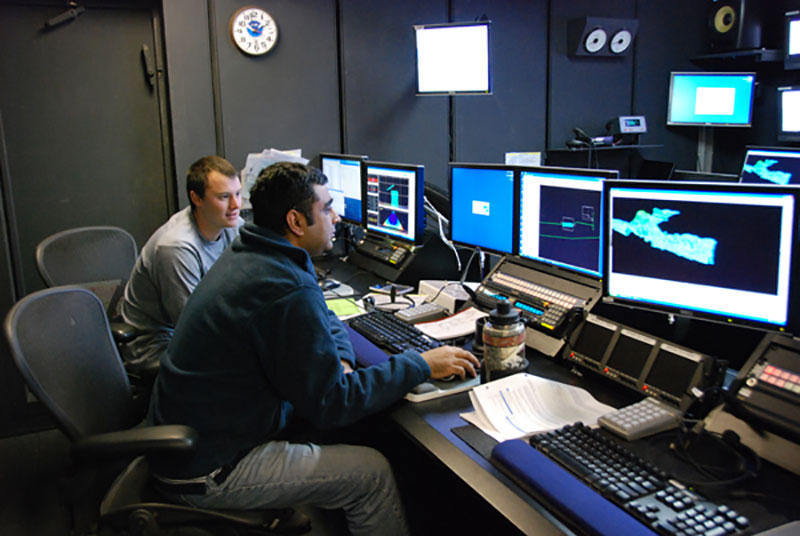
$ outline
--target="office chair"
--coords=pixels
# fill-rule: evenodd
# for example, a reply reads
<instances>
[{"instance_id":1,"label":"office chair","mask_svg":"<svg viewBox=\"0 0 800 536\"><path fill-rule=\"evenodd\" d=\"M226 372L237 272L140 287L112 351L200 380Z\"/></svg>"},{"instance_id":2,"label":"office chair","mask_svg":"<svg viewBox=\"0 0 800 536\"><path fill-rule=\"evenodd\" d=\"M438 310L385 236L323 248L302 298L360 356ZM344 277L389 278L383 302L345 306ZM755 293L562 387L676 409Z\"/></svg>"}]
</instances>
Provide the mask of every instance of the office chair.
<instances>
[{"instance_id":1,"label":"office chair","mask_svg":"<svg viewBox=\"0 0 800 536\"><path fill-rule=\"evenodd\" d=\"M135 328L121 321L118 307L123 294L125 285L137 259L137 246L132 236L122 228L107 226L92 226L69 229L54 234L41 241L37 246L35 254L37 268L43 280L48 287L68 285L79 285L92 291L101 299L112 322L112 333L119 343L130 342L137 334Z\"/></svg>"},{"instance_id":2,"label":"office chair","mask_svg":"<svg viewBox=\"0 0 800 536\"><path fill-rule=\"evenodd\" d=\"M298 534L310 531L310 522L305 515L292 509L247 511L211 510L178 505L165 500L151 482L148 459L192 455L198 434L191 428L179 425L137 426L139 420L129 381L110 331L108 319L101 301L91 292L79 286L50 288L33 293L20 300L8 313L4 326L13 359L30 390L51 414L58 426L71 442L70 453L73 460L82 462L105 460L129 463L112 484L100 506L99 533L122 533L128 535L166 534L177 527L191 527L192 535L207 529L246 530L248 534Z\"/></svg>"}]
</instances>

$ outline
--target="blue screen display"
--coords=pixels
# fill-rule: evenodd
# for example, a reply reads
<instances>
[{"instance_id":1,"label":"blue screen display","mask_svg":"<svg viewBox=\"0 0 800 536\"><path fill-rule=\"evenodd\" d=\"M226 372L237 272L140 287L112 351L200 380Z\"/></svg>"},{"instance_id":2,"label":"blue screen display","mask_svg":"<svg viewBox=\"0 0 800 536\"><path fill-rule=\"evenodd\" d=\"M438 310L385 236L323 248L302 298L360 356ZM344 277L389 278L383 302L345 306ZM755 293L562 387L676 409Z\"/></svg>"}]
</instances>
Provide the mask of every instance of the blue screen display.
<instances>
[{"instance_id":1,"label":"blue screen display","mask_svg":"<svg viewBox=\"0 0 800 536\"><path fill-rule=\"evenodd\" d=\"M668 117L668 125L699 125L750 126L755 78L754 73L672 73Z\"/></svg>"},{"instance_id":2,"label":"blue screen display","mask_svg":"<svg viewBox=\"0 0 800 536\"><path fill-rule=\"evenodd\" d=\"M494 168L461 167L451 166L451 237L453 241L504 253L512 253L513 245L514 211L514 169L498 167Z\"/></svg>"}]
</instances>

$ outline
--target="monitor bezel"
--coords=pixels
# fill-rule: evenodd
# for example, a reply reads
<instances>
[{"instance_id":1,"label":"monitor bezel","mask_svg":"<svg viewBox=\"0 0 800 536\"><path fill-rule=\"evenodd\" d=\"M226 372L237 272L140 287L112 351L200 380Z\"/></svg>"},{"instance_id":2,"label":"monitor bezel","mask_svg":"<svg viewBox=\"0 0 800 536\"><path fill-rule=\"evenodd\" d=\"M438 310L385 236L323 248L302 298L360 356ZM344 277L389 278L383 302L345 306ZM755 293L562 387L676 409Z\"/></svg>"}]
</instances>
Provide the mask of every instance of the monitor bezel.
<instances>
[{"instance_id":1,"label":"monitor bezel","mask_svg":"<svg viewBox=\"0 0 800 536\"><path fill-rule=\"evenodd\" d=\"M517 215L515 229L516 254L519 258L539 263L584 276L599 279L602 273L603 235L600 239L600 271L596 272L564 263L554 261L541 257L533 257L522 254L520 235L522 231L521 219L522 173L529 172L557 175L601 178L601 203L600 207L601 213L601 234L602 232L602 211L604 207L603 198L605 186L605 182L619 180L620 174L618 170L597 169L589 168L577 168L554 166L516 166L517 170L516 184L517 188L515 204L517 208Z\"/></svg>"},{"instance_id":2,"label":"monitor bezel","mask_svg":"<svg viewBox=\"0 0 800 536\"><path fill-rule=\"evenodd\" d=\"M368 160L362 160L361 165L362 215L363 227L368 234L382 237L389 240L401 242L412 245L422 245L424 241L424 235L426 223L426 213L424 205L424 165ZM378 229L370 228L367 219L367 195L368 171L370 167L379 167L403 171L411 171L415 173L415 193L414 200L415 206L414 237L411 239Z\"/></svg>"},{"instance_id":3,"label":"monitor bezel","mask_svg":"<svg viewBox=\"0 0 800 536\"><path fill-rule=\"evenodd\" d=\"M800 131L786 131L782 129L783 109L783 94L785 91L800 92L800 85L794 85L790 86L782 86L777 88L777 137L778 141L800 142ZM798 55L798 68L800 68L800 55ZM798 18L800 21L800 14Z\"/></svg>"},{"instance_id":4,"label":"monitor bezel","mask_svg":"<svg viewBox=\"0 0 800 536\"><path fill-rule=\"evenodd\" d=\"M359 162L359 168L361 162L368 160L368 156L364 155L360 155L328 152L321 152L319 155L320 170L324 173L323 166L323 159L327 158L339 160L355 160ZM339 215L342 221L356 226L363 227L363 221L356 221L351 218L348 218L343 215ZM363 206L364 202L363 195L363 191L361 191L361 197L362 207L361 214L363 218ZM359 187L361 187L360 173L360 169L359 170ZM328 179L330 181L329 176Z\"/></svg>"},{"instance_id":5,"label":"monitor bezel","mask_svg":"<svg viewBox=\"0 0 800 536\"><path fill-rule=\"evenodd\" d=\"M670 75L667 112L667 126L694 126L717 127L748 128L752 127L752 120L755 94L756 76L756 72L704 72L672 71ZM748 114L747 123L708 122L692 121L673 121L671 117L672 115L674 83L677 76L696 76L731 77L752 76L753 80L750 95Z\"/></svg>"},{"instance_id":6,"label":"monitor bezel","mask_svg":"<svg viewBox=\"0 0 800 536\"><path fill-rule=\"evenodd\" d=\"M450 206L450 221L447 236L453 243L464 247L481 249L479 250L499 255L516 255L518 244L517 239L518 235L517 228L519 217L518 174L515 166L502 164L476 163L450 162L448 166L448 187ZM453 200L453 172L454 168L500 170L511 171L513 177L512 194L512 206L513 208L511 232L511 251L504 251L500 249L481 246L469 241L458 240L453 238L454 219Z\"/></svg>"},{"instance_id":7,"label":"monitor bezel","mask_svg":"<svg viewBox=\"0 0 800 536\"><path fill-rule=\"evenodd\" d=\"M604 243L602 281L602 299L604 303L663 313L672 317L676 316L766 331L794 333L800 325L800 321L797 317L798 307L795 303L800 295L800 285L792 284L799 273L800 243L798 236L800 217L800 189L790 186L712 182L620 180L604 183L604 203L603 223ZM608 191L612 188L639 188L643 190L659 189L664 190L737 192L761 194L785 194L794 196L794 213L791 227L793 232L788 279L788 289L786 323L784 325L731 315L718 314L683 306L684 307L611 296L609 292L611 260L608 252L610 245L611 225L610 196Z\"/></svg>"},{"instance_id":8,"label":"monitor bezel","mask_svg":"<svg viewBox=\"0 0 800 536\"><path fill-rule=\"evenodd\" d=\"M784 14L784 58L783 56L785 70L791 70L800 69L800 53L790 54L790 43L791 35L790 30L792 22L798 22L798 32L800 32L800 10L792 10L794 11L789 11Z\"/></svg>"},{"instance_id":9,"label":"monitor bezel","mask_svg":"<svg viewBox=\"0 0 800 536\"><path fill-rule=\"evenodd\" d=\"M415 60L416 96L443 96L466 95L493 95L492 59L491 32L491 20L485 20L483 21L474 21L441 23L419 24L414 25ZM485 90L476 89L466 90L434 90L424 91L420 90L420 69L418 39L418 30L454 28L461 27L477 27L485 26L487 30L487 82L488 88Z\"/></svg>"}]
</instances>

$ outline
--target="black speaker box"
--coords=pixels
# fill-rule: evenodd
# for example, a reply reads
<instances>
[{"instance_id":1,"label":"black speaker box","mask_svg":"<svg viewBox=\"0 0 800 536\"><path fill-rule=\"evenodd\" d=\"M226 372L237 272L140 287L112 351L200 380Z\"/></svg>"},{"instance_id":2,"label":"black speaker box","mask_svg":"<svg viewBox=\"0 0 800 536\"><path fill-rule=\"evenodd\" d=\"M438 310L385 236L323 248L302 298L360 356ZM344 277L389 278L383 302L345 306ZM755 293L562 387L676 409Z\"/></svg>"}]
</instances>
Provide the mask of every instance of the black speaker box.
<instances>
[{"instance_id":1,"label":"black speaker box","mask_svg":"<svg viewBox=\"0 0 800 536\"><path fill-rule=\"evenodd\" d=\"M584 17L577 19L573 19L568 22L568 55L575 57L617 57L627 55L633 46L639 23L637 19L625 19L590 17Z\"/></svg>"},{"instance_id":2,"label":"black speaker box","mask_svg":"<svg viewBox=\"0 0 800 536\"><path fill-rule=\"evenodd\" d=\"M763 9L758 0L709 0L708 25L709 49L714 52L756 49L762 47L763 23Z\"/></svg>"}]
</instances>

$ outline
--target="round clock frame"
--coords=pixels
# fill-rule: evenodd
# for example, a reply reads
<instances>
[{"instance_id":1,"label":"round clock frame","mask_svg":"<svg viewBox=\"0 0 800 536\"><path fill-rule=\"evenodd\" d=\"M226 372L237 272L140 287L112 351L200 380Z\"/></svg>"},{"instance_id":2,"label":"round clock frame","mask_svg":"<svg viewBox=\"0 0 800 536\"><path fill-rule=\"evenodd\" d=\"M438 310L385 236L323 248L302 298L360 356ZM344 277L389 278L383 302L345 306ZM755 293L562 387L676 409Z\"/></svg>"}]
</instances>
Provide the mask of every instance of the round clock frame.
<instances>
[{"instance_id":1,"label":"round clock frame","mask_svg":"<svg viewBox=\"0 0 800 536\"><path fill-rule=\"evenodd\" d=\"M253 6L242 7L234 13L230 20L230 34L233 41L239 50L246 54L256 56L265 54L271 50L277 42L278 36L278 29L274 18L264 10Z\"/></svg>"}]
</instances>

